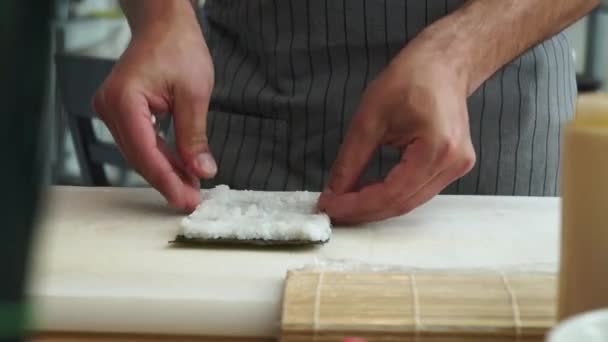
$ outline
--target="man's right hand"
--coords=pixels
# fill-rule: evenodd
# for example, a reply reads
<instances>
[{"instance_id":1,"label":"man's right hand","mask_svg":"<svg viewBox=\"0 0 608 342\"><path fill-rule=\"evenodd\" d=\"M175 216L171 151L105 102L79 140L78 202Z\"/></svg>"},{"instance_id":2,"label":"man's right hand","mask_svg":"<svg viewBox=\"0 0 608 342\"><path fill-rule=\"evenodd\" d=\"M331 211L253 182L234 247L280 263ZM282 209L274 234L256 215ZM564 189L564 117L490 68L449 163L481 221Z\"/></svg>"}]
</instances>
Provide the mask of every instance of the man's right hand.
<instances>
[{"instance_id":1,"label":"man's right hand","mask_svg":"<svg viewBox=\"0 0 608 342\"><path fill-rule=\"evenodd\" d=\"M94 108L111 132L121 151L132 167L166 198L170 205L181 210L192 211L200 203L199 178L211 178L217 173L217 166L210 152L206 135L206 117L214 79L212 61L193 8L188 1L141 1L133 0L129 3L132 11L127 13L132 30L132 39L127 49L94 97ZM172 153L162 139L156 133L152 124L152 115L161 115L166 113L173 113L177 150L177 156Z\"/></svg>"}]
</instances>

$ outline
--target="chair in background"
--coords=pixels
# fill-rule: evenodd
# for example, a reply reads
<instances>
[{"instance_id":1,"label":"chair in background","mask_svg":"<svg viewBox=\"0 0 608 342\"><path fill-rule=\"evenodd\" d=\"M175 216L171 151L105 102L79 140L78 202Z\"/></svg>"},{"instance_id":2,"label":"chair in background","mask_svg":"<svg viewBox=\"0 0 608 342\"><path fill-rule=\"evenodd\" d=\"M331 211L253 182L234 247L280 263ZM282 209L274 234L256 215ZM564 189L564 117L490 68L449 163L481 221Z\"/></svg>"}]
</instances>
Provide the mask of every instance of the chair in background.
<instances>
[{"instance_id":1,"label":"chair in background","mask_svg":"<svg viewBox=\"0 0 608 342\"><path fill-rule=\"evenodd\" d=\"M109 186L110 182L104 170L104 165L111 165L123 170L128 170L127 165L116 145L102 141L95 134L93 121L97 116L90 104L96 90L110 72L114 63L112 60L71 55L57 55L55 59L56 65L57 84L59 89L61 103L67 124L72 135L75 149L81 173L82 182L88 186Z\"/></svg>"}]
</instances>

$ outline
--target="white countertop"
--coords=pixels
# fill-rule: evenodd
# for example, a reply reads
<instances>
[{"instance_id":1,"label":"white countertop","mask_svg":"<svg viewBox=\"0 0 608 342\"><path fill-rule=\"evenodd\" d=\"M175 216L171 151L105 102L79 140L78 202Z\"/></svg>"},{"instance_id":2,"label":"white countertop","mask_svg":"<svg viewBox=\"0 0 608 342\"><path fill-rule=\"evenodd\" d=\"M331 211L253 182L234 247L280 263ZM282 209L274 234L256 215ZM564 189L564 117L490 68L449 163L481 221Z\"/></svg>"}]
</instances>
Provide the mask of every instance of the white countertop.
<instances>
[{"instance_id":1,"label":"white countertop","mask_svg":"<svg viewBox=\"0 0 608 342\"><path fill-rule=\"evenodd\" d=\"M175 237L182 216L166 208L160 195L149 189L57 188L50 191L47 213L39 230L30 292L34 299L34 307L40 331L117 332L254 336L274 336L278 332L283 281L287 270L302 267L323 260L347 260L424 269L521 269L553 272L557 271L559 239L559 199L553 198L439 196L423 207L404 217L354 228L336 227L331 241L325 245L307 249L177 248L167 243Z\"/></svg>"}]
</instances>

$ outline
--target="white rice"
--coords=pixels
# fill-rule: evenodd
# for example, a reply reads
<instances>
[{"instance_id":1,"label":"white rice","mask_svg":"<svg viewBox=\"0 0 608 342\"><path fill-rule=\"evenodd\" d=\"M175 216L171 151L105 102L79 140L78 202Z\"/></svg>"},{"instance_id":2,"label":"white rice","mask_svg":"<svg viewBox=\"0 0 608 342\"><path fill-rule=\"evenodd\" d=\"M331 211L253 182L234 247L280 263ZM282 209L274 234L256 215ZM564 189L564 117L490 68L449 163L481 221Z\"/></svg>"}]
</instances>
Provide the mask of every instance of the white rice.
<instances>
[{"instance_id":1,"label":"white rice","mask_svg":"<svg viewBox=\"0 0 608 342\"><path fill-rule=\"evenodd\" d=\"M277 240L281 241L298 240L317 242L323 242L329 240L331 236L331 224L327 215L316 212L316 202L319 194L307 192L267 192L231 190L228 186L220 185L215 188L204 192L202 202L196 210L181 222L181 234L189 239L202 239Z\"/></svg>"}]
</instances>

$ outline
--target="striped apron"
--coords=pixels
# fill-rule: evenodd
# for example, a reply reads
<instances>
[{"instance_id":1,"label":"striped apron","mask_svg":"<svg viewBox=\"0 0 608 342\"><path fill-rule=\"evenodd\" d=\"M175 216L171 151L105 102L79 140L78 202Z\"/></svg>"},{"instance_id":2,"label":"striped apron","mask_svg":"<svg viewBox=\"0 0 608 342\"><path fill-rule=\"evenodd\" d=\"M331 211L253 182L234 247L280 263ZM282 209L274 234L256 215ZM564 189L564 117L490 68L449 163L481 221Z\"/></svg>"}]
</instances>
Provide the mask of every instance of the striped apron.
<instances>
[{"instance_id":1,"label":"striped apron","mask_svg":"<svg viewBox=\"0 0 608 342\"><path fill-rule=\"evenodd\" d=\"M367 85L409 41L428 25L458 8L465 1L459 0L207 0L201 17L204 31L214 60L216 80L209 112L207 129L212 152L219 164L219 172L215 179L203 182L203 188L225 183L235 189L320 191L327 182L328 174L362 93ZM506 65L482 85L468 100L471 136L477 155L477 163L471 172L445 189L443 193L542 196L559 195L561 125L573 115L576 95L575 70L569 42L564 34L560 33L528 51ZM370 181L382 178L400 158L398 151L389 147L381 147L371 161L363 179Z\"/></svg>"}]
</instances>

